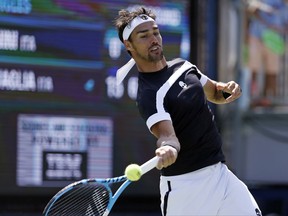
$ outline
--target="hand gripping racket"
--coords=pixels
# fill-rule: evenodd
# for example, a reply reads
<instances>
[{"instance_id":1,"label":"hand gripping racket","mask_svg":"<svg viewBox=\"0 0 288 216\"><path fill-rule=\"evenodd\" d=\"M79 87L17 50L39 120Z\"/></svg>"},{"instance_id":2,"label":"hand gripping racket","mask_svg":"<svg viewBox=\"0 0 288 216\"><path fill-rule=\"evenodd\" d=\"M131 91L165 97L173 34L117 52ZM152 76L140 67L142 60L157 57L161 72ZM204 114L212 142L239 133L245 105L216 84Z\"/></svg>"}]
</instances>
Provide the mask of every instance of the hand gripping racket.
<instances>
[{"instance_id":1,"label":"hand gripping racket","mask_svg":"<svg viewBox=\"0 0 288 216\"><path fill-rule=\"evenodd\" d=\"M49 201L44 210L43 213L44 216L78 216L82 215L89 216L107 216L111 210L114 204L120 195L126 188L131 182L125 175L117 177L104 179L90 178L92 179L85 179L72 183L61 190ZM141 166L142 175L146 173L152 169L156 167L159 158L156 156L142 165ZM113 194L110 186L115 183L120 183L118 182L123 182L116 192Z\"/></svg>"}]
</instances>

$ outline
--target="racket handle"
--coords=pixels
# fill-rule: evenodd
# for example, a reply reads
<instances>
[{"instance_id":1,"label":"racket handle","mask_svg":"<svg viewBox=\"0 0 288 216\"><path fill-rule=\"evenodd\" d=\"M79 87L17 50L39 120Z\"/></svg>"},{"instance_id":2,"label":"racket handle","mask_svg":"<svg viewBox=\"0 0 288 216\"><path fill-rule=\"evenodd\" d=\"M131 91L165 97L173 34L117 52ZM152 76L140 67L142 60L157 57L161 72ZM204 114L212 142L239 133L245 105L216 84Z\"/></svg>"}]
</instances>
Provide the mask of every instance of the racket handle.
<instances>
[{"instance_id":1,"label":"racket handle","mask_svg":"<svg viewBox=\"0 0 288 216\"><path fill-rule=\"evenodd\" d=\"M158 162L159 158L160 157L156 156L153 158L141 165L142 175L143 175L154 168L155 168Z\"/></svg>"}]
</instances>

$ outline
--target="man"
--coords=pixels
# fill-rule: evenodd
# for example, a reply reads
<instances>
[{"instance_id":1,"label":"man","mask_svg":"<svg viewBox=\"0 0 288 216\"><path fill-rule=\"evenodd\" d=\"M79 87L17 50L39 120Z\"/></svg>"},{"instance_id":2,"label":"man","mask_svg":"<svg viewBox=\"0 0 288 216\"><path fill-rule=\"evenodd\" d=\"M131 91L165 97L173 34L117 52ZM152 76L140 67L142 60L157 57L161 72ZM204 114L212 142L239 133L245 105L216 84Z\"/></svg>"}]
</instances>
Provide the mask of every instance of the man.
<instances>
[{"instance_id":1,"label":"man","mask_svg":"<svg viewBox=\"0 0 288 216\"><path fill-rule=\"evenodd\" d=\"M135 62L139 72L137 103L140 113L146 122L148 128L157 139L157 148L155 153L160 157L157 168L161 170L160 190L161 194L161 208L163 216L204 215L261 215L259 208L245 185L232 174L224 163L225 159L221 147L221 139L216 127L213 116L207 104L206 98L212 102L220 104L232 102L241 96L241 87L233 81L227 83L215 82L200 72L197 68L189 62L181 59L175 59L171 61L166 61L162 48L162 38L153 13L142 7L132 13L122 9L114 24L118 30L120 40L124 43L126 49L132 58L129 63L117 72L120 82ZM228 97L223 97L224 93L229 93Z\"/></svg>"}]
</instances>

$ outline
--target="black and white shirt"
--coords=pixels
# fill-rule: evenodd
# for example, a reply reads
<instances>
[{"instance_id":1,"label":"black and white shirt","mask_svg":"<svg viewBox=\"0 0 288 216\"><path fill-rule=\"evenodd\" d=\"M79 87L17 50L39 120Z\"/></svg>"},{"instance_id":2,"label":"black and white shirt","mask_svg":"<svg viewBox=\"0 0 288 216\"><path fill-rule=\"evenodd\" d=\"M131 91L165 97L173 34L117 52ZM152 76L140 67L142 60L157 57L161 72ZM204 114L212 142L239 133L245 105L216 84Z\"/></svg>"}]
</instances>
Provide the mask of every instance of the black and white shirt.
<instances>
[{"instance_id":1,"label":"black and white shirt","mask_svg":"<svg viewBox=\"0 0 288 216\"><path fill-rule=\"evenodd\" d=\"M214 121L214 117L207 103L203 88L208 78L198 70L196 66L182 59L177 59L167 62L167 66L159 71L151 73L143 73L139 72L138 83L137 105L140 113L144 119L149 130L156 123L165 120L171 120L177 137L181 146L181 150L175 163L167 168L162 169L162 175L166 176L177 175L187 173L225 160L221 147L222 143L220 135Z\"/></svg>"}]
</instances>

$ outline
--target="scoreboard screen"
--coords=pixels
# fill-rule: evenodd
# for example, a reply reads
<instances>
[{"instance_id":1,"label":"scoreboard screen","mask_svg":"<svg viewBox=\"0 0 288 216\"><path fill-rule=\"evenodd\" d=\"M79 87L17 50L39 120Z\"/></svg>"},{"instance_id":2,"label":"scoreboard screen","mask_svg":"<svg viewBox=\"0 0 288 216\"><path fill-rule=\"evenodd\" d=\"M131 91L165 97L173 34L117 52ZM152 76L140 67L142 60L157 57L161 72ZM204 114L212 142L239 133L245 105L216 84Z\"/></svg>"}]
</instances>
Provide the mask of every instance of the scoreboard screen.
<instances>
[{"instance_id":1,"label":"scoreboard screen","mask_svg":"<svg viewBox=\"0 0 288 216\"><path fill-rule=\"evenodd\" d=\"M112 171L112 137L113 133L112 122L111 118L85 118L49 116L39 115L26 115L21 114L18 117L17 127L18 125L17 140L18 145L17 152L17 185L22 186L30 186L49 187L62 184L63 186L72 181L76 181L85 178L92 178L96 176L100 178L104 178L111 175ZM98 166L90 166L95 163Z\"/></svg>"},{"instance_id":2,"label":"scoreboard screen","mask_svg":"<svg viewBox=\"0 0 288 216\"><path fill-rule=\"evenodd\" d=\"M128 163L142 163L154 156L156 141L147 129L144 121L140 118L135 102L138 82L136 69L134 67L121 85L116 85L116 70L129 61L130 57L119 39L113 22L120 9L132 10L143 5L154 11L163 38L164 54L168 60L177 57L190 58L189 0L144 0L139 4L133 0L16 0L0 0L0 167L0 186L0 195L13 194L52 194L69 183L85 178L105 178L122 174ZM144 187L151 183L143 178L142 186L132 191L136 194L154 194L157 187ZM156 170L150 174L152 179L160 176Z\"/></svg>"}]
</instances>

